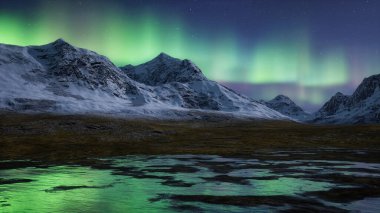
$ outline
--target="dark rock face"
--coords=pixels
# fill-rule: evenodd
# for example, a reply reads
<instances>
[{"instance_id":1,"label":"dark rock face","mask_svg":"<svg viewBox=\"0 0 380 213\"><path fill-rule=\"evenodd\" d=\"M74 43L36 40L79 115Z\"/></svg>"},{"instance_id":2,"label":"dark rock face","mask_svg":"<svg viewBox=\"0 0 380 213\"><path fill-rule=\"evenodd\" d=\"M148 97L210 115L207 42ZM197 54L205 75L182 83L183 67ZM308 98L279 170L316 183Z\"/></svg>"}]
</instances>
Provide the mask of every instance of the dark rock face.
<instances>
[{"instance_id":1,"label":"dark rock face","mask_svg":"<svg viewBox=\"0 0 380 213\"><path fill-rule=\"evenodd\" d=\"M220 109L219 104L218 102L214 101L212 97L208 96L205 94L201 94L193 96L191 95L183 95L182 97L184 101L183 107L186 108L196 108L203 109L218 110Z\"/></svg>"},{"instance_id":2,"label":"dark rock face","mask_svg":"<svg viewBox=\"0 0 380 213\"><path fill-rule=\"evenodd\" d=\"M354 124L369 123L380 123L380 74L377 74L364 79L362 82L351 96L344 95L339 92L335 95L327 102L323 105L321 109L315 113L314 118L309 122L322 123L350 123Z\"/></svg>"}]
</instances>

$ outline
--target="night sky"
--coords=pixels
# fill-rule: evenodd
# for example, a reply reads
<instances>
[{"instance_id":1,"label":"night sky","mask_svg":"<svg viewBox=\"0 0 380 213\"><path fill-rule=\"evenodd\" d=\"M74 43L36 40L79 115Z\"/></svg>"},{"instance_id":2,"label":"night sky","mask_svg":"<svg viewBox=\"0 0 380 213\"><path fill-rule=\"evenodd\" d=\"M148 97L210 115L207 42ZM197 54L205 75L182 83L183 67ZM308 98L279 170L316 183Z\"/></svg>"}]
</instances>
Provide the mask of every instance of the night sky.
<instances>
[{"instance_id":1,"label":"night sky","mask_svg":"<svg viewBox=\"0 0 380 213\"><path fill-rule=\"evenodd\" d=\"M210 79L223 83L244 94L257 99L270 99L280 93L289 96L297 103L310 111L317 109L337 91L351 94L363 78L380 72L380 0L140 0L61 0L0 0L0 43L23 45L45 44L61 38L77 46L93 50L108 57L117 65L138 64L149 60L162 52L182 59L187 58L195 62Z\"/></svg>"}]
</instances>

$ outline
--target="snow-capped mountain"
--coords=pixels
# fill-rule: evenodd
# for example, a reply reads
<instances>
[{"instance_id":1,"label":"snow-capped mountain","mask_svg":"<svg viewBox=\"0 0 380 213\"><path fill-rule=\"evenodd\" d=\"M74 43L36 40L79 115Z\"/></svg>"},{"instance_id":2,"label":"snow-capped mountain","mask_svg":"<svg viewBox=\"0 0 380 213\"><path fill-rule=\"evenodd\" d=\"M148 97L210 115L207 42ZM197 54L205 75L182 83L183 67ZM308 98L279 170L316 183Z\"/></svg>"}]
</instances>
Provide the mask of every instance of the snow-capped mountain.
<instances>
[{"instance_id":1,"label":"snow-capped mountain","mask_svg":"<svg viewBox=\"0 0 380 213\"><path fill-rule=\"evenodd\" d=\"M351 96L345 95L339 92L323 105L321 109L314 114L313 119L309 122L322 123L334 123L338 124L349 123L353 124L360 123L380 123L380 74L377 74L364 79L362 82Z\"/></svg>"},{"instance_id":2,"label":"snow-capped mountain","mask_svg":"<svg viewBox=\"0 0 380 213\"><path fill-rule=\"evenodd\" d=\"M144 84L154 86L161 85L169 83L177 82L182 83L186 83L194 81L204 81L208 79L206 78L198 67L190 61L186 59L182 60L174 58L164 53L161 53L155 58L150 61L140 65L136 66L128 65L120 69L124 70L127 73L129 77L135 80Z\"/></svg>"},{"instance_id":3,"label":"snow-capped mountain","mask_svg":"<svg viewBox=\"0 0 380 213\"><path fill-rule=\"evenodd\" d=\"M2 108L18 110L72 112L83 112L88 110L97 111L108 111L112 109L112 105L117 103L121 106L138 104L139 100L142 95L134 81L130 79L119 69L114 65L105 57L84 49L76 48L60 39L48 45L38 46L21 47L9 45L0 45L0 99ZM116 101L115 97L124 101Z\"/></svg>"},{"instance_id":4,"label":"snow-capped mountain","mask_svg":"<svg viewBox=\"0 0 380 213\"><path fill-rule=\"evenodd\" d=\"M302 109L302 108L297 105L288 97L284 95L278 95L273 99L269 101L259 101L264 104L268 107L277 111L285 115L301 121L306 119L311 115L307 113Z\"/></svg>"},{"instance_id":5,"label":"snow-capped mountain","mask_svg":"<svg viewBox=\"0 0 380 213\"><path fill-rule=\"evenodd\" d=\"M251 99L241 95L215 82L208 80L202 73L200 69L189 60L181 60L173 58L165 54L161 54L152 60L139 66L130 65L122 68L117 67L105 57L91 51L75 47L60 39L47 45L22 47L0 44L0 109L19 111L71 113L93 113L140 117L144 116L162 118L183 118L195 116L194 112L209 113L265 119L290 119L285 116Z\"/></svg>"},{"instance_id":6,"label":"snow-capped mountain","mask_svg":"<svg viewBox=\"0 0 380 213\"><path fill-rule=\"evenodd\" d=\"M235 112L245 115L249 115L279 118L283 117L280 113L276 112L249 98L241 95L228 88L206 78L198 67L193 63L187 59L183 60L177 59L162 53L149 62L136 66L128 65L122 68L129 77L144 85L151 90L159 102L178 107L192 109L214 110L218 111Z\"/></svg>"}]
</instances>

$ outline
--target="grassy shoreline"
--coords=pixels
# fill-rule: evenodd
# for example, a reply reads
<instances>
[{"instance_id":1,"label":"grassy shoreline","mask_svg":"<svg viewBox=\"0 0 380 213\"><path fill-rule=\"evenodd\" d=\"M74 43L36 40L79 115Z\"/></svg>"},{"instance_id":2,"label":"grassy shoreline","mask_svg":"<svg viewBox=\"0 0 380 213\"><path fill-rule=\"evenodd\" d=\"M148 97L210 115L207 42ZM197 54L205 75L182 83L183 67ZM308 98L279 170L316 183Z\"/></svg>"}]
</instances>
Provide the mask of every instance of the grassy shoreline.
<instances>
[{"instance_id":1,"label":"grassy shoreline","mask_svg":"<svg viewBox=\"0 0 380 213\"><path fill-rule=\"evenodd\" d=\"M29 114L1 113L0 128L0 160L10 160L31 159L49 161L75 161L89 158L106 157L134 154L209 154L243 156L258 152L270 152L278 150L295 150L322 149L380 150L380 125L340 126L319 126L280 121L239 121L235 120L221 121L160 121L123 119L95 116L65 115ZM377 160L377 154L367 159ZM343 158L346 156L336 156L336 158Z\"/></svg>"}]
</instances>

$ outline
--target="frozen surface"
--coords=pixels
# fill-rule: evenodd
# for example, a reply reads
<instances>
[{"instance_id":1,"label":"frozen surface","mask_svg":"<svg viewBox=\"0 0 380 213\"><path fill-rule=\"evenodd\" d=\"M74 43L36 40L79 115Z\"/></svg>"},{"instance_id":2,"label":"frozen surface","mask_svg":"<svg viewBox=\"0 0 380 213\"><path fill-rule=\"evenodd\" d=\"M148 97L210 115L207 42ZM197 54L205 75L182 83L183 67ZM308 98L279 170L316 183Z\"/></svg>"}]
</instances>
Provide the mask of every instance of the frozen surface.
<instances>
[{"instance_id":1,"label":"frozen surface","mask_svg":"<svg viewBox=\"0 0 380 213\"><path fill-rule=\"evenodd\" d=\"M335 212L355 211L362 212L379 212L380 201L376 194L354 196L351 200L338 201L335 197L329 198L329 190L356 190L360 193L360 187L368 187L359 185L355 178L367 178L375 184L379 176L379 164L347 161L309 160L269 160L250 158L231 158L212 155L163 155L159 156L141 155L99 159L98 163L91 166L79 166L72 165L54 166L33 164L35 166L0 169L0 212L77 212L79 209L84 212L190 212L280 212L285 210L294 211L301 209L310 211ZM355 169L369 169L374 169L372 175L364 173L360 176L346 172ZM252 203L233 202L234 200L247 199L253 199ZM0 165L6 165L13 162L9 161L1 161ZM371 189L376 190L379 185L372 185ZM343 179L333 179L337 177L348 177ZM342 199L346 199L347 195L343 195ZM17 165L23 165L19 161ZM334 192L330 193L335 196Z\"/></svg>"}]
</instances>

